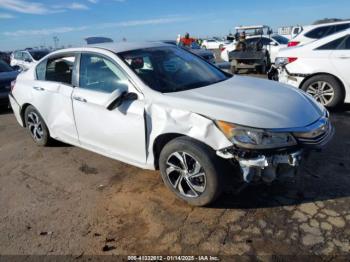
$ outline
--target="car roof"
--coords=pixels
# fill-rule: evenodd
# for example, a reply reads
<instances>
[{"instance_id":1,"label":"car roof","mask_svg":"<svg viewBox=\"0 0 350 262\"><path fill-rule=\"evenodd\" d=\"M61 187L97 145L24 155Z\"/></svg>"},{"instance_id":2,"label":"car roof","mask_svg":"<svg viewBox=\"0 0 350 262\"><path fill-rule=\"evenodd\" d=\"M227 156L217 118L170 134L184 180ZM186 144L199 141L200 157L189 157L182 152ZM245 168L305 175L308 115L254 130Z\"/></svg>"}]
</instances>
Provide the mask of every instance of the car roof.
<instances>
[{"instance_id":1,"label":"car roof","mask_svg":"<svg viewBox=\"0 0 350 262\"><path fill-rule=\"evenodd\" d=\"M87 47L91 47L104 49L110 51L114 53L118 53L135 50L140 49L151 48L155 47L168 46L172 46L172 45L164 43L165 42L119 42L115 43L107 43L90 45Z\"/></svg>"},{"instance_id":2,"label":"car roof","mask_svg":"<svg viewBox=\"0 0 350 262\"><path fill-rule=\"evenodd\" d=\"M342 20L344 21L339 21L326 23L314 24L305 26L304 29L306 28L308 29L312 29L320 27L328 26L332 25L345 24L350 23L350 20Z\"/></svg>"},{"instance_id":3,"label":"car roof","mask_svg":"<svg viewBox=\"0 0 350 262\"><path fill-rule=\"evenodd\" d=\"M304 50L302 49L308 50L312 50L323 45L328 43L340 37L350 34L350 28L341 31L319 39L312 42L308 43L304 45L286 48L280 51L282 53L287 52L285 53L294 52L299 52L299 50Z\"/></svg>"}]
</instances>

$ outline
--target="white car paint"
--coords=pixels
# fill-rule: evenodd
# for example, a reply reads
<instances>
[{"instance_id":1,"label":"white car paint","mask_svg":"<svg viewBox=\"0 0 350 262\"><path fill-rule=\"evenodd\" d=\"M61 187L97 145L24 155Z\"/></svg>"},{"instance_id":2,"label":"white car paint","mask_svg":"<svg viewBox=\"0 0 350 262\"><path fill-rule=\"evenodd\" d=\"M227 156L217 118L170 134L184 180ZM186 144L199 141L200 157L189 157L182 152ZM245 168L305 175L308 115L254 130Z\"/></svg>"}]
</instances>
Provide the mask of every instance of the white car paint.
<instances>
[{"instance_id":1,"label":"white car paint","mask_svg":"<svg viewBox=\"0 0 350 262\"><path fill-rule=\"evenodd\" d=\"M217 39L206 39L205 41L204 39L201 45L202 48L207 49L219 49L220 47L225 45L226 43L226 42L222 40L223 41L221 41Z\"/></svg>"},{"instance_id":2,"label":"white car paint","mask_svg":"<svg viewBox=\"0 0 350 262\"><path fill-rule=\"evenodd\" d=\"M162 43L120 43L118 44L103 44L93 47L75 48L57 51L43 58L38 64L18 76L16 84L9 97L16 118L20 125L25 126L23 115L28 105L33 106L45 123L52 138L143 168L154 170L158 167L158 157L154 149L159 138L167 135L174 134L191 138L205 145L216 153L219 158L237 160L242 168L244 180L250 182L257 168L261 168L260 173L264 180L270 182L277 177L279 164L288 165L290 171L296 168L301 158L303 146L310 146L298 139L305 135L323 134L322 143L317 140L317 146L329 141L333 133L326 109L303 92L276 82L246 77L226 75L210 64L181 49ZM148 49L167 48L186 61L197 61L201 67L207 66L212 70L225 77L220 81L210 85L182 91L163 93L154 90L142 80L131 66L133 61L131 56L122 59L122 53L143 51ZM267 147L276 155L268 156L260 154L258 158L247 159L230 151L237 149L234 140L228 137L228 133L218 126L224 122L240 131L248 129L250 133L258 133L267 134L262 139L270 140L269 136L283 137L287 138L283 145L293 146L293 152L282 152L280 147L275 148L267 143ZM91 55L98 59L107 59L110 64L103 64L120 77L114 79L118 84L118 88L112 92L94 91L80 86L79 76L84 79L86 71L81 71L82 64L80 54ZM65 84L61 82L50 81L50 72L48 68L55 68L53 73L57 74L61 58L69 62L73 72L71 81ZM138 96L132 100L126 100L117 107L110 108L111 102L126 92ZM177 64L169 64L169 60L165 60L165 65L172 73ZM46 66L47 61L54 62L56 58L58 62L53 66ZM39 80L43 75L46 80ZM135 59L139 60L138 53Z\"/></svg>"},{"instance_id":3,"label":"white car paint","mask_svg":"<svg viewBox=\"0 0 350 262\"><path fill-rule=\"evenodd\" d=\"M269 36L265 35L262 38L266 41L270 41L270 43L264 45L264 48L269 51L271 64L272 63L274 63L276 57L280 49L286 48L288 44L284 44L280 43L274 39L274 35ZM229 62L229 53L234 50L236 49L236 42L234 42L223 46L223 50L221 52L221 58L225 61ZM260 39L261 37L262 36L247 36L247 41L255 39Z\"/></svg>"},{"instance_id":4,"label":"white car paint","mask_svg":"<svg viewBox=\"0 0 350 262\"><path fill-rule=\"evenodd\" d=\"M298 45L304 45L310 43L328 35L339 32L347 28L350 28L350 22L349 20L347 21L342 21L338 22L326 23L314 25L307 25L302 27L302 31L289 41L291 42L289 43L293 43L293 46ZM326 29L322 35L310 37L309 34L312 34L316 32L316 30L323 30L321 29Z\"/></svg>"},{"instance_id":5,"label":"white car paint","mask_svg":"<svg viewBox=\"0 0 350 262\"><path fill-rule=\"evenodd\" d=\"M298 59L290 64L285 65L285 69L280 69L279 81L293 86L300 89L302 83L305 79L317 74L329 74L336 77L343 85L345 89L345 102L350 102L350 76L349 72L350 64L350 50L318 50L318 48L337 39L350 35L350 29L337 33L308 44L291 48L284 49L279 52L278 57L293 57ZM290 74L297 74L291 77Z\"/></svg>"},{"instance_id":6,"label":"white car paint","mask_svg":"<svg viewBox=\"0 0 350 262\"><path fill-rule=\"evenodd\" d=\"M10 65L13 66L17 66L21 68L22 70L26 70L32 66L33 65L35 65L38 60L36 59L32 56L31 52L35 52L37 51L46 53L46 51L34 50L30 51L26 50L21 50L19 51L14 51L11 55ZM39 61L42 57L42 56L38 56L40 57Z\"/></svg>"}]
</instances>

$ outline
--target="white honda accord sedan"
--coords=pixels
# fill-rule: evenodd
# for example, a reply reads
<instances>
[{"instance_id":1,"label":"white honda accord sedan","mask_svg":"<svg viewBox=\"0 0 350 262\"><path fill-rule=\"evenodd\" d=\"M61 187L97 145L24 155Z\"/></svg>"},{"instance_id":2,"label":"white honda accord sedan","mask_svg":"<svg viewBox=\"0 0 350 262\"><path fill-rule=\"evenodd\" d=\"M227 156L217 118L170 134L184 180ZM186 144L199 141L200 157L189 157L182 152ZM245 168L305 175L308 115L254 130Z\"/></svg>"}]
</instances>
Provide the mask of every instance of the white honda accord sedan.
<instances>
[{"instance_id":1,"label":"white honda accord sedan","mask_svg":"<svg viewBox=\"0 0 350 262\"><path fill-rule=\"evenodd\" d=\"M166 186L180 198L193 205L206 205L214 201L221 193L224 182L223 163L230 162L241 168L241 173L230 175L241 177L244 182L264 181L270 183L274 180L294 174L304 152L310 149L324 146L332 137L333 129L328 118L327 110L306 93L276 82L245 77L229 75L199 57L177 47L161 43L112 43L89 47L60 50L46 56L34 67L19 75L10 94L10 100L15 115L20 125L27 128L34 141L41 146L47 145L52 138L146 169L159 170Z\"/></svg>"}]
</instances>

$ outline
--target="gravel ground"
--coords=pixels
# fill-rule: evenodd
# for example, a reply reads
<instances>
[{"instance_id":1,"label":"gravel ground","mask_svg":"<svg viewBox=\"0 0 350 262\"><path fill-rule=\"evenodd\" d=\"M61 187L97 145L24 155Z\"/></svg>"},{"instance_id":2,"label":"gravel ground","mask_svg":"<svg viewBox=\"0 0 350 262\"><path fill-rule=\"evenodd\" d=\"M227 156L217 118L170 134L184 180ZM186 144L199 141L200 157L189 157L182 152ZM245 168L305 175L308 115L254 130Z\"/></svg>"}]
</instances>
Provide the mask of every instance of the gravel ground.
<instances>
[{"instance_id":1,"label":"gravel ground","mask_svg":"<svg viewBox=\"0 0 350 262\"><path fill-rule=\"evenodd\" d=\"M184 254L217 255L299 255L322 254L331 255L348 255L350 251L350 121L350 106L332 114L332 120L338 132L329 147L322 152L311 155L301 168L299 181L262 186L248 187L238 195L228 191L210 208L193 208L178 200L164 186L158 172L146 171L121 163L78 148L59 143L47 148L36 147L25 130L19 126L11 112L0 112L0 255L19 254L68 254L73 256L107 254L151 254L174 255Z\"/></svg>"}]
</instances>

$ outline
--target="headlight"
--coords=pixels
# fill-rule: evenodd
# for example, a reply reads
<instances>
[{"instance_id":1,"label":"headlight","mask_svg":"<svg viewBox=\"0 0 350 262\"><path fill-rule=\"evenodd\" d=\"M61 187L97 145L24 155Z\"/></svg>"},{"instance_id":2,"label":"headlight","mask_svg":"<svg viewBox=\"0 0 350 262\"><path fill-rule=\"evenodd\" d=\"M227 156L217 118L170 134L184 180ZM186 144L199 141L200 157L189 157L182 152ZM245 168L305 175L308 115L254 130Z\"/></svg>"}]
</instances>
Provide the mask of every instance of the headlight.
<instances>
[{"instance_id":1,"label":"headlight","mask_svg":"<svg viewBox=\"0 0 350 262\"><path fill-rule=\"evenodd\" d=\"M254 149L261 149L278 148L292 146L297 144L295 138L289 133L271 132L259 129L248 128L239 126L229 123L222 121L216 121L216 124L219 128L231 142L243 148Z\"/></svg>"}]
</instances>

